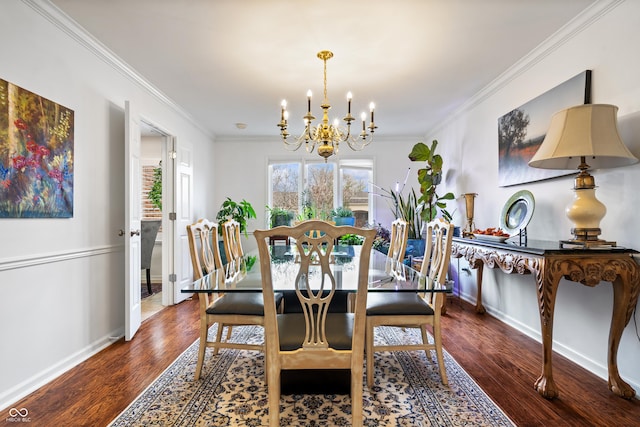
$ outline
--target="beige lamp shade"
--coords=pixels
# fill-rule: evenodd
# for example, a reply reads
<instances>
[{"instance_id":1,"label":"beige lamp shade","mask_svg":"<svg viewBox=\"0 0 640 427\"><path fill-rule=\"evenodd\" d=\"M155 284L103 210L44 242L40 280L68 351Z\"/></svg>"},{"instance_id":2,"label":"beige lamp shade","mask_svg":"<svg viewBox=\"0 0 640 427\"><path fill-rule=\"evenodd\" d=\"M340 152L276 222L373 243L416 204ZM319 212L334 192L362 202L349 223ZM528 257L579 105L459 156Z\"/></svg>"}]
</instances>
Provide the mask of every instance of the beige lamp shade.
<instances>
[{"instance_id":1,"label":"beige lamp shade","mask_svg":"<svg viewBox=\"0 0 640 427\"><path fill-rule=\"evenodd\" d=\"M532 167L547 169L576 170L580 164L582 155L591 169L610 168L630 165L639 161L627 148L619 135L617 124L617 106L605 104L586 104L573 107L560 111L553 115L548 131L540 147L528 164Z\"/></svg>"}]
</instances>

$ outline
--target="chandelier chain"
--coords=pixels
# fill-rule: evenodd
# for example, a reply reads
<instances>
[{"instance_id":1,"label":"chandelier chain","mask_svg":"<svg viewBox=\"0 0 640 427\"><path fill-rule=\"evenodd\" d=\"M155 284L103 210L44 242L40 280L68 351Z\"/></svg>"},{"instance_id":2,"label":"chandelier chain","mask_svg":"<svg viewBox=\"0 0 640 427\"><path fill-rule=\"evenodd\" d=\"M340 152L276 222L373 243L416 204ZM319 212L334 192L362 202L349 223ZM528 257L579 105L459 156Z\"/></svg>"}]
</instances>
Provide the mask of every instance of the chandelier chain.
<instances>
[{"instance_id":1,"label":"chandelier chain","mask_svg":"<svg viewBox=\"0 0 640 427\"><path fill-rule=\"evenodd\" d=\"M327 90L327 60L326 58L323 60L324 64L324 103L327 104L328 104Z\"/></svg>"}]
</instances>

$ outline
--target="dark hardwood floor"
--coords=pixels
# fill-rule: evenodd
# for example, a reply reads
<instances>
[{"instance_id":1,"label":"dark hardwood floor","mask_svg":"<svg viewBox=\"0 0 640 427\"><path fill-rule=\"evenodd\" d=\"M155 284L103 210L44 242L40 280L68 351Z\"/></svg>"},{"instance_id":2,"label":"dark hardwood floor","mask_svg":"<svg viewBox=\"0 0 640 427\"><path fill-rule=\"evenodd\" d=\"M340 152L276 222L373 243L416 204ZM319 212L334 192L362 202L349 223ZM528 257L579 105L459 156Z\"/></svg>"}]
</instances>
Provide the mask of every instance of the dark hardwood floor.
<instances>
[{"instance_id":1,"label":"dark hardwood floor","mask_svg":"<svg viewBox=\"0 0 640 427\"><path fill-rule=\"evenodd\" d=\"M559 355L554 355L554 378L560 390L560 397L552 401L543 398L532 387L541 370L541 345L488 315L477 315L470 304L451 298L443 322L443 341L446 349L518 426L640 426L640 399L626 400L616 396L608 390L606 381L595 376ZM29 409L30 426L105 426L111 421L198 337L197 301L193 300L166 308L143 323L135 338L130 342L119 341L20 401L10 406ZM2 411L2 418L8 418L9 407ZM593 343L604 346L608 343Z\"/></svg>"}]
</instances>

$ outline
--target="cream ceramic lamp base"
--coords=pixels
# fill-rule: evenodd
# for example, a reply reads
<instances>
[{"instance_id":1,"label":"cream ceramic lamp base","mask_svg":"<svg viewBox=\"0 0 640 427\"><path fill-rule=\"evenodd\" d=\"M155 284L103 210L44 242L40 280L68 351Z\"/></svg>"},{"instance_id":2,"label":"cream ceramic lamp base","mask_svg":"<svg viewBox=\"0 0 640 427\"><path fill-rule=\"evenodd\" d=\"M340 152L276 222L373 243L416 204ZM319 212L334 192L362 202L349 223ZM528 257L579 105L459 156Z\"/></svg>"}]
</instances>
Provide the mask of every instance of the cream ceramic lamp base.
<instances>
[{"instance_id":1,"label":"cream ceramic lamp base","mask_svg":"<svg viewBox=\"0 0 640 427\"><path fill-rule=\"evenodd\" d=\"M567 216L574 226L571 231L575 238L567 242L578 244L588 243L590 245L601 245L606 244L615 246L615 242L604 242L597 237L601 234L600 222L606 213L606 207L596 197L594 188L588 189L575 189L573 203L568 206L565 210Z\"/></svg>"}]
</instances>

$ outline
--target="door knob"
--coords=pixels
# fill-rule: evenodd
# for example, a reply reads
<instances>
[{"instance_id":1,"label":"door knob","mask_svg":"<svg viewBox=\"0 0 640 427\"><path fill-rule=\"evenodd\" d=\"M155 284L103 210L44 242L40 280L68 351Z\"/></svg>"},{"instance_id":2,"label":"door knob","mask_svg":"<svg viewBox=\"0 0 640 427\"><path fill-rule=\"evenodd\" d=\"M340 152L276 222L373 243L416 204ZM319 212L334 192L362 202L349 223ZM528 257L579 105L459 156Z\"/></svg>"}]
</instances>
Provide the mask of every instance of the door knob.
<instances>
[{"instance_id":1,"label":"door knob","mask_svg":"<svg viewBox=\"0 0 640 427\"><path fill-rule=\"evenodd\" d=\"M120 229L118 233L118 236L124 236L125 232L123 229Z\"/></svg>"}]
</instances>

